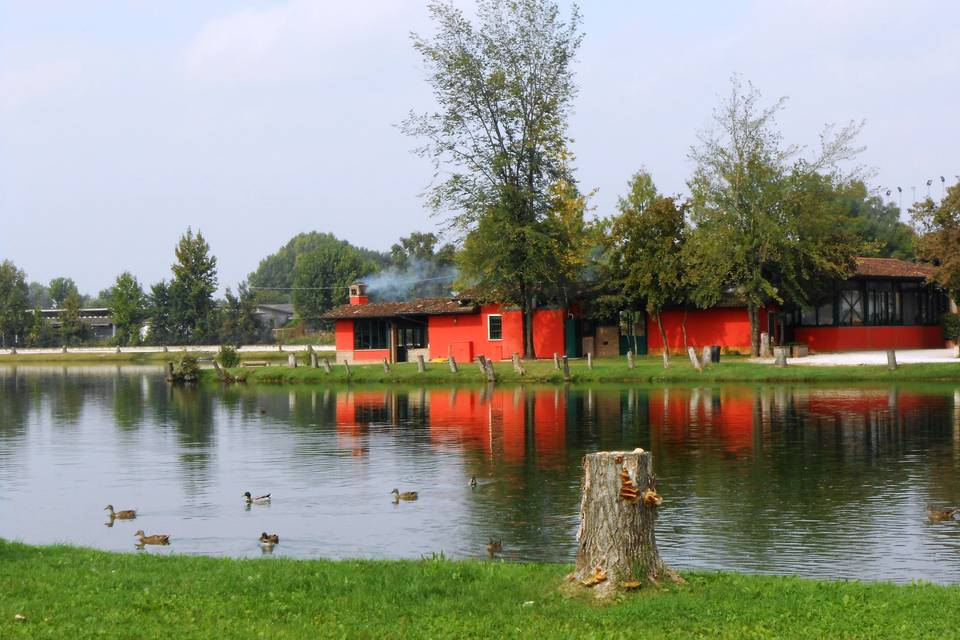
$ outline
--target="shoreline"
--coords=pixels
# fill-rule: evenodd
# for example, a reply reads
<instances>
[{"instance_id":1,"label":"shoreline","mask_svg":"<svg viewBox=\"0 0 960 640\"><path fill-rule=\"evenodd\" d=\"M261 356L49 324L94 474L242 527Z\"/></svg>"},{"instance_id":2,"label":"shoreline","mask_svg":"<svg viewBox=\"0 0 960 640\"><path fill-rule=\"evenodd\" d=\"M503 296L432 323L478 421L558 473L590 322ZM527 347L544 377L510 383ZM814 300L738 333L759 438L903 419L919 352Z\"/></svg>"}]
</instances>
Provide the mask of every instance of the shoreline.
<instances>
[{"instance_id":1,"label":"shoreline","mask_svg":"<svg viewBox=\"0 0 960 640\"><path fill-rule=\"evenodd\" d=\"M790 366L782 368L760 362L731 358L709 366L702 372L695 371L688 360L674 359L669 369L664 369L661 360L655 357L637 358L635 369L629 369L625 359L597 359L591 371L584 360L570 360L570 380L565 382L562 372L555 370L552 359L524 363L526 374L519 376L508 361L494 364L497 384L524 384L642 383L647 384L678 383L809 383L822 382L845 383L876 382L960 382L960 363L902 364L894 372L882 365ZM295 384L321 386L332 384L370 383L385 384L399 383L425 385L438 384L487 384L487 379L476 364L461 365L458 373L451 372L446 363L428 362L426 372L420 373L414 363L392 364L388 374L380 363L349 366L349 370L342 364L332 365L332 373L327 373L321 368L274 366L255 368L233 368L228 371L240 383L274 385ZM218 382L214 371L203 370L202 381Z\"/></svg>"},{"instance_id":2,"label":"shoreline","mask_svg":"<svg viewBox=\"0 0 960 640\"><path fill-rule=\"evenodd\" d=\"M623 592L608 604L598 604L586 589L574 596L563 586L571 565L470 560L454 561L438 556L417 560L296 560L274 557L246 560L179 555L159 556L144 552L116 553L69 546L33 546L0 540L0 635L6 638L67 637L255 637L259 634L296 638L337 637L576 637L582 634L618 637L628 629L631 635L662 638L737 637L786 638L834 637L905 638L942 636L947 621L960 611L960 587L917 582L905 584L827 580L720 572L681 572L687 583Z\"/></svg>"}]
</instances>

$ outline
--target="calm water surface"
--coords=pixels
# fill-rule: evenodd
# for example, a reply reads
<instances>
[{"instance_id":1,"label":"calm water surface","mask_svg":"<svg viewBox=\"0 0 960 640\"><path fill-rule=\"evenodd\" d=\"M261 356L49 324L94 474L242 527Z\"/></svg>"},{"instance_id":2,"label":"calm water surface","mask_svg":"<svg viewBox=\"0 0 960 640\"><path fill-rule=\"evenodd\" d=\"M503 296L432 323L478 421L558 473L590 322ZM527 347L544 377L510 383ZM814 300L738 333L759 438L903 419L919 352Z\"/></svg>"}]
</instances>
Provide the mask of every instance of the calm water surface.
<instances>
[{"instance_id":1,"label":"calm water surface","mask_svg":"<svg viewBox=\"0 0 960 640\"><path fill-rule=\"evenodd\" d=\"M845 578L960 582L960 523L928 524L925 505L960 503L960 390L945 386L847 389L801 386L609 387L583 388L337 388L313 390L270 387L211 389L171 388L153 367L0 367L0 537L38 544L64 542L132 552L136 528L172 535L173 545L148 552L260 557L256 538L262 530L281 534L274 556L410 558L441 551L451 557L484 557L488 537L503 537L507 560L569 561L574 557L582 455L593 450L651 449L664 502L656 528L661 553L672 566ZM139 518L105 527L108 502L120 509L137 507ZM272 505L244 507L241 492L273 493ZM389 493L394 488L420 491L418 502L393 505ZM471 474L480 480L477 490L467 486Z\"/></svg>"}]
</instances>

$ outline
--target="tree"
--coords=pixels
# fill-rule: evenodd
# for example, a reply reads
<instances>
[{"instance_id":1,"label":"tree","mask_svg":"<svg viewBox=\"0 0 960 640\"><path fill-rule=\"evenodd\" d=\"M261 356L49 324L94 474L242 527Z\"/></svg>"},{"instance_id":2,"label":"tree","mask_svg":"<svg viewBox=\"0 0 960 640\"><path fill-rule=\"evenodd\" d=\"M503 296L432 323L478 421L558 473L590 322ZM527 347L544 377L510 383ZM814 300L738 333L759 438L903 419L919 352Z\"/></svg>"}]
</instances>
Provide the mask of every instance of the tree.
<instances>
[{"instance_id":1,"label":"tree","mask_svg":"<svg viewBox=\"0 0 960 640\"><path fill-rule=\"evenodd\" d=\"M49 294L49 288L39 282L31 281L28 285L28 293L29 303L31 307L48 308L52 306L52 299Z\"/></svg>"},{"instance_id":2,"label":"tree","mask_svg":"<svg viewBox=\"0 0 960 640\"><path fill-rule=\"evenodd\" d=\"M944 199L938 204L929 198L911 208L912 216L919 229L918 250L920 257L935 264L934 280L947 291L954 300L960 299L960 182L949 188Z\"/></svg>"},{"instance_id":3,"label":"tree","mask_svg":"<svg viewBox=\"0 0 960 640\"><path fill-rule=\"evenodd\" d=\"M315 324L321 314L335 306L346 302L349 285L364 275L375 270L377 265L365 259L361 253L347 243L325 244L310 252L301 254L297 257L293 285L293 303L298 317L311 324Z\"/></svg>"},{"instance_id":4,"label":"tree","mask_svg":"<svg viewBox=\"0 0 960 640\"><path fill-rule=\"evenodd\" d=\"M283 303L292 301L292 290L295 273L296 260L300 255L318 250L323 247L349 247L355 250L366 260L376 266L372 272L389 263L386 254L355 246L328 233L311 232L298 234L276 252L261 260L256 271L248 276L248 286L255 295L256 301L262 303Z\"/></svg>"},{"instance_id":5,"label":"tree","mask_svg":"<svg viewBox=\"0 0 960 640\"><path fill-rule=\"evenodd\" d=\"M798 283L842 277L851 273L854 255L846 256L837 264L835 247L820 246L800 230L816 230L827 223L814 217L810 208L788 206L788 201L799 202L811 187L810 177L824 172L832 185L847 183L851 177L838 174L837 163L854 157L862 150L851 146L862 125L851 123L835 132L828 126L821 135L822 149L810 160L800 157L802 148L784 144L774 119L785 103L784 97L769 107L760 107L760 94L751 84L744 87L736 75L731 80L731 95L714 114L716 129L699 133L699 145L691 149L690 156L698 165L689 184L692 195L692 217L699 239L691 246L699 252L691 258L698 276L719 273L704 280L735 290L746 301L751 329L752 354L759 355L759 309L769 303L803 303ZM700 286L698 296L702 300L711 298ZM791 301L785 292L799 297Z\"/></svg>"},{"instance_id":6,"label":"tree","mask_svg":"<svg viewBox=\"0 0 960 640\"><path fill-rule=\"evenodd\" d=\"M176 261L172 266L173 277L168 290L169 298L171 327L176 339L188 343L201 343L208 340L214 340L216 336L216 312L213 295L217 288L216 257L210 254L210 247L200 232L194 234L190 228L181 238L175 250Z\"/></svg>"},{"instance_id":7,"label":"tree","mask_svg":"<svg viewBox=\"0 0 960 640\"><path fill-rule=\"evenodd\" d=\"M255 314L257 304L254 296L245 283L240 283L236 297L228 287L225 294L225 302L221 318L221 324L219 332L219 342L224 345L240 345L260 342L261 336L263 330Z\"/></svg>"},{"instance_id":8,"label":"tree","mask_svg":"<svg viewBox=\"0 0 960 640\"><path fill-rule=\"evenodd\" d=\"M661 316L662 309L670 304L685 302L684 248L687 233L685 206L678 206L672 197L659 197L649 175L641 171L632 178L628 196L619 200L618 206L620 213L611 223L606 248L616 290L620 290L629 309L643 304L647 313L655 318L664 348L664 363L668 358L668 342Z\"/></svg>"},{"instance_id":9,"label":"tree","mask_svg":"<svg viewBox=\"0 0 960 640\"><path fill-rule=\"evenodd\" d=\"M147 310L149 318L147 341L152 344L167 345L174 341L174 333L171 316L170 286L164 281L152 285L148 300Z\"/></svg>"},{"instance_id":10,"label":"tree","mask_svg":"<svg viewBox=\"0 0 960 640\"><path fill-rule=\"evenodd\" d=\"M871 196L863 182L855 181L843 189L841 198L845 208L844 214L857 237L863 241L864 247L862 255L909 260L915 259L916 233L912 227L901 220L899 207L892 203L884 203L880 196Z\"/></svg>"},{"instance_id":11,"label":"tree","mask_svg":"<svg viewBox=\"0 0 960 640\"><path fill-rule=\"evenodd\" d=\"M54 307L61 308L70 294L75 293L79 295L78 289L75 283L71 278L63 277L59 277L51 280L49 284L48 292Z\"/></svg>"},{"instance_id":12,"label":"tree","mask_svg":"<svg viewBox=\"0 0 960 640\"><path fill-rule=\"evenodd\" d=\"M82 298L75 289L68 293L60 306L60 336L62 345L78 345L89 337L89 325L81 317Z\"/></svg>"},{"instance_id":13,"label":"tree","mask_svg":"<svg viewBox=\"0 0 960 640\"><path fill-rule=\"evenodd\" d=\"M116 330L116 340L118 345L136 345L140 339L140 329L147 316L147 298L140 284L134 276L128 272L123 272L117 278L114 285L110 290L108 305Z\"/></svg>"},{"instance_id":14,"label":"tree","mask_svg":"<svg viewBox=\"0 0 960 640\"><path fill-rule=\"evenodd\" d=\"M455 247L451 244L440 245L440 240L435 233L412 232L408 237L403 237L391 247L389 267L365 278L371 295L379 300L419 298L448 295L456 277L455 256Z\"/></svg>"},{"instance_id":15,"label":"tree","mask_svg":"<svg viewBox=\"0 0 960 640\"><path fill-rule=\"evenodd\" d=\"M43 347L51 345L50 327L42 314L41 306L38 304L33 307L30 322L29 329L27 330L26 343L28 347Z\"/></svg>"},{"instance_id":16,"label":"tree","mask_svg":"<svg viewBox=\"0 0 960 640\"><path fill-rule=\"evenodd\" d=\"M556 208L551 190L561 183L573 184L569 163L567 123L576 90L571 66L582 39L578 8L574 6L566 22L552 0L477 0L475 25L453 4L433 1L427 7L438 31L432 39L413 35L413 45L424 61L439 109L436 113L412 114L402 124L403 132L423 141L418 154L431 160L448 177L430 186L428 204L436 212L454 211L449 221L464 237L462 266L491 264L494 273L473 270L464 275L482 275L473 285L480 295L522 305L524 323L524 346L527 356L534 357L532 322L541 275L552 273L547 238L553 232L542 228Z\"/></svg>"},{"instance_id":17,"label":"tree","mask_svg":"<svg viewBox=\"0 0 960 640\"><path fill-rule=\"evenodd\" d=\"M25 311L28 307L28 291L24 272L20 270L10 260L3 260L0 264L0 344L4 347L12 346L17 344L17 337L22 334L24 327Z\"/></svg>"}]
</instances>

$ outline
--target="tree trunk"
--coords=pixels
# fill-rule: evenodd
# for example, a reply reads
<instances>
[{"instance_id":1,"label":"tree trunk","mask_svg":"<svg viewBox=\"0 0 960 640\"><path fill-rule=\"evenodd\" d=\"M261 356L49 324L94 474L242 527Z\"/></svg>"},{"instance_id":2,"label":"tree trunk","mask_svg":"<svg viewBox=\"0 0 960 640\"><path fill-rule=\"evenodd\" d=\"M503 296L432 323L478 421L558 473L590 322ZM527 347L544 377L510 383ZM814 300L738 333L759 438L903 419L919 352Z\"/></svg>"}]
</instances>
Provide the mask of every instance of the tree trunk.
<instances>
[{"instance_id":1,"label":"tree trunk","mask_svg":"<svg viewBox=\"0 0 960 640\"><path fill-rule=\"evenodd\" d=\"M664 368L669 367L669 350L667 342L667 338L665 332L662 321L661 313L658 310L655 314L655 318L660 335L663 347L663 356Z\"/></svg>"},{"instance_id":2,"label":"tree trunk","mask_svg":"<svg viewBox=\"0 0 960 640\"><path fill-rule=\"evenodd\" d=\"M684 304L683 315L682 314L681 327L682 335L684 347L685 350L689 348L688 339L686 328L686 322L688 314L688 308L686 304Z\"/></svg>"},{"instance_id":3,"label":"tree trunk","mask_svg":"<svg viewBox=\"0 0 960 640\"><path fill-rule=\"evenodd\" d=\"M651 454L640 449L629 452L600 452L586 455L583 460L584 471L577 557L573 578L584 586L592 588L601 596L610 595L619 588L635 588L645 584L654 584L664 578L679 580L662 561L657 548L654 529L657 507L661 501L655 490L655 476L652 472Z\"/></svg>"},{"instance_id":4,"label":"tree trunk","mask_svg":"<svg viewBox=\"0 0 960 640\"><path fill-rule=\"evenodd\" d=\"M521 289L522 303L523 335L524 352L523 357L530 359L535 359L536 355L534 347L534 334L533 330L534 306L534 299L533 295L529 293L526 286L522 284Z\"/></svg>"},{"instance_id":5,"label":"tree trunk","mask_svg":"<svg viewBox=\"0 0 960 640\"><path fill-rule=\"evenodd\" d=\"M760 337L759 314L759 309L754 303L748 303L748 314L750 325L751 353L752 357L758 357L760 353Z\"/></svg>"}]
</instances>

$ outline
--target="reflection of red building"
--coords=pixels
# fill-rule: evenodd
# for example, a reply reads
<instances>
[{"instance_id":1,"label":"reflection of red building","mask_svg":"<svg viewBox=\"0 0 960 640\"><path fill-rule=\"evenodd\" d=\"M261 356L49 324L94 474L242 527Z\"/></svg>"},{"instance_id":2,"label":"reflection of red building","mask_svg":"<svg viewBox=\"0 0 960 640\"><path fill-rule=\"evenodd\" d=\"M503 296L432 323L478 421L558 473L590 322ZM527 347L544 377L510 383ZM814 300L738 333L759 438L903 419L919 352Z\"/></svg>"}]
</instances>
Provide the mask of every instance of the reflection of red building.
<instances>
[{"instance_id":1,"label":"reflection of red building","mask_svg":"<svg viewBox=\"0 0 960 640\"><path fill-rule=\"evenodd\" d=\"M754 431L760 425L754 425L754 411L756 399L753 390L747 387L706 388L660 387L651 390L649 398L649 423L663 441L679 444L689 440L691 429L698 429L697 440L706 434L719 441L726 451L752 450Z\"/></svg>"}]
</instances>

